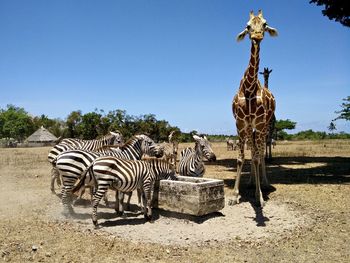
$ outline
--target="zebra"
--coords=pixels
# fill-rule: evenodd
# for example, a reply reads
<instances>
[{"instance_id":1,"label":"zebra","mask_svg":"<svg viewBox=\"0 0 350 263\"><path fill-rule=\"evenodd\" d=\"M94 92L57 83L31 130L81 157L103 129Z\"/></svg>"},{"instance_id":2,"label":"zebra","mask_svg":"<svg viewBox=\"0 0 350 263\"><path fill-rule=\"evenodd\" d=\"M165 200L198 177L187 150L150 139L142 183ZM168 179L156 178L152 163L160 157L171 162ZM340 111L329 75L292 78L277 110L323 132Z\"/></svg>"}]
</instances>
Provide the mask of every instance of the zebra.
<instances>
[{"instance_id":1,"label":"zebra","mask_svg":"<svg viewBox=\"0 0 350 263\"><path fill-rule=\"evenodd\" d=\"M55 180L59 186L61 184L60 179L54 163L56 160L58 155L64 152L77 149L91 151L95 150L105 145L115 145L119 146L123 144L123 138L122 134L118 131L114 132L110 132L106 135L99 139L91 140L84 140L72 138L66 138L61 141L50 150L48 156L48 161L52 164L51 177L51 182L50 189L53 194L55 194L54 184Z\"/></svg>"},{"instance_id":2,"label":"zebra","mask_svg":"<svg viewBox=\"0 0 350 263\"><path fill-rule=\"evenodd\" d=\"M237 146L237 142L236 141L232 139L226 138L227 150L228 151L233 150L231 151L236 150Z\"/></svg>"},{"instance_id":3,"label":"zebra","mask_svg":"<svg viewBox=\"0 0 350 263\"><path fill-rule=\"evenodd\" d=\"M59 155L54 163L62 179L62 201L64 208L64 214L67 214L67 212L74 213L71 203L72 190L74 186L82 176L82 175L92 163L97 158L101 156L114 156L125 159L134 160L140 160L144 153L158 154L159 150L153 140L145 135L135 135L121 147L111 147L100 149L99 151L95 152L83 150L73 150L67 151Z\"/></svg>"},{"instance_id":4,"label":"zebra","mask_svg":"<svg viewBox=\"0 0 350 263\"><path fill-rule=\"evenodd\" d=\"M175 165L176 168L177 157L178 149L178 142L172 139L175 131L173 131L169 134L168 138L168 142L165 142L158 144L163 156L162 158L171 163Z\"/></svg>"},{"instance_id":5,"label":"zebra","mask_svg":"<svg viewBox=\"0 0 350 263\"><path fill-rule=\"evenodd\" d=\"M205 167L203 161L203 156L210 161L215 161L216 157L211 147L209 142L206 137L207 136L201 137L196 135L192 135L195 141L195 149L189 147L182 150L180 154L180 158L178 170L179 170L179 174L184 176L203 177L205 171Z\"/></svg>"},{"instance_id":6,"label":"zebra","mask_svg":"<svg viewBox=\"0 0 350 263\"><path fill-rule=\"evenodd\" d=\"M127 160L110 156L104 156L96 159L89 168L91 174L87 181L94 181L97 189L93 197L92 223L97 227L97 208L101 198L105 195L106 191L110 188L123 192L131 192L139 188L142 192L142 198L144 210L144 216L147 221L152 221L152 213L151 202L152 204L151 192L154 186L155 180L166 179L177 180L175 173L175 166L162 159L150 158L138 161L132 160ZM85 172L79 184L74 189L75 192L80 187L86 179L85 178L89 172ZM121 198L118 202L121 209L123 209L123 203Z\"/></svg>"}]
</instances>

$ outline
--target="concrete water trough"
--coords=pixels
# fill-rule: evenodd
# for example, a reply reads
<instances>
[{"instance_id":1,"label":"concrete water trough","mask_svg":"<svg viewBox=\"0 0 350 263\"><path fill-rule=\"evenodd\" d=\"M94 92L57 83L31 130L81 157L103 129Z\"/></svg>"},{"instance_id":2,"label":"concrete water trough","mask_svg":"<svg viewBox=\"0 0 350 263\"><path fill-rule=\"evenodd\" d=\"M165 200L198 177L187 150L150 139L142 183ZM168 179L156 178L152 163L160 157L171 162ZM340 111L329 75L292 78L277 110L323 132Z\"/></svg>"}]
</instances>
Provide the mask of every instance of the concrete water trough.
<instances>
[{"instance_id":1,"label":"concrete water trough","mask_svg":"<svg viewBox=\"0 0 350 263\"><path fill-rule=\"evenodd\" d=\"M166 180L162 180L155 186L155 202L154 206L164 210L198 216L202 216L214 212L216 212L224 208L225 204L224 189L224 184L223 180L204 178L189 177L183 176L178 176L178 181Z\"/></svg>"}]
</instances>

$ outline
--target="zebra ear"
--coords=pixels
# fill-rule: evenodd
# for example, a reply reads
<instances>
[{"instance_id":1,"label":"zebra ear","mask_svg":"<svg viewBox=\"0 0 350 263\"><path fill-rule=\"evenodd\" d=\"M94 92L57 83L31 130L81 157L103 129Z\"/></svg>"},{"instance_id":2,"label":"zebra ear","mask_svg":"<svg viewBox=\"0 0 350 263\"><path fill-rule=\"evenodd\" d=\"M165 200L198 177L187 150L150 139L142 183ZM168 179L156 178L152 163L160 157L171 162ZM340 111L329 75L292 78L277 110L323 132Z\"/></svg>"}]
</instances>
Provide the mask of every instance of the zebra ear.
<instances>
[{"instance_id":1,"label":"zebra ear","mask_svg":"<svg viewBox=\"0 0 350 263\"><path fill-rule=\"evenodd\" d=\"M110 134L115 136L120 135L122 134L117 130L118 131L114 132L110 131Z\"/></svg>"},{"instance_id":2,"label":"zebra ear","mask_svg":"<svg viewBox=\"0 0 350 263\"><path fill-rule=\"evenodd\" d=\"M196 140L196 141L201 139L202 138L196 135L193 135L194 140Z\"/></svg>"},{"instance_id":3,"label":"zebra ear","mask_svg":"<svg viewBox=\"0 0 350 263\"><path fill-rule=\"evenodd\" d=\"M204 136L202 137L206 140L208 140L206 136Z\"/></svg>"}]
</instances>

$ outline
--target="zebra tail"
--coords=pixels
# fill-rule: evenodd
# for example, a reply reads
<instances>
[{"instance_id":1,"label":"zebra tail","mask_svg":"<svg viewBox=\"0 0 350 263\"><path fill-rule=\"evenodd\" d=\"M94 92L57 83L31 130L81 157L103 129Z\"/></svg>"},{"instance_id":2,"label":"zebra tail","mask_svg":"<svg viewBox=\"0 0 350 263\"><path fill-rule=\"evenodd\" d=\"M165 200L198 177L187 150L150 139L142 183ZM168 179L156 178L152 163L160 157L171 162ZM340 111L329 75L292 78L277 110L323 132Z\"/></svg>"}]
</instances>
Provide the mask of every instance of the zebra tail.
<instances>
[{"instance_id":1,"label":"zebra tail","mask_svg":"<svg viewBox=\"0 0 350 263\"><path fill-rule=\"evenodd\" d=\"M83 172L82 176L78 182L74 187L72 190L72 192L73 194L80 190L80 188L84 185L85 181L85 179L88 173L90 172L90 173L93 177L92 168L93 164L92 164Z\"/></svg>"},{"instance_id":2,"label":"zebra tail","mask_svg":"<svg viewBox=\"0 0 350 263\"><path fill-rule=\"evenodd\" d=\"M55 145L59 144L63 139L63 136L61 136L55 141Z\"/></svg>"},{"instance_id":3,"label":"zebra tail","mask_svg":"<svg viewBox=\"0 0 350 263\"><path fill-rule=\"evenodd\" d=\"M53 159L52 159L51 163L53 167L55 167L57 162L57 157L59 156L57 156Z\"/></svg>"}]
</instances>

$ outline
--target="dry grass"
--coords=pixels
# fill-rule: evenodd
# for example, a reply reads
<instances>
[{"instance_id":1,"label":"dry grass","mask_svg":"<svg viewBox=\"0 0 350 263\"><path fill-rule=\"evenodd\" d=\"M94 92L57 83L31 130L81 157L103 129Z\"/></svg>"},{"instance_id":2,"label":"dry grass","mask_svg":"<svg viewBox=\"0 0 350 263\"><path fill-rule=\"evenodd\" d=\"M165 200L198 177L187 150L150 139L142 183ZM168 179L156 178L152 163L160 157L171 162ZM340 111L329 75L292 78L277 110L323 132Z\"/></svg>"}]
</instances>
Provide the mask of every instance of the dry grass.
<instances>
[{"instance_id":1,"label":"dry grass","mask_svg":"<svg viewBox=\"0 0 350 263\"><path fill-rule=\"evenodd\" d=\"M137 244L112 236L103 235L98 232L82 231L69 222L58 222L43 215L56 197L49 194L49 177L50 167L46 160L48 148L0 149L0 255L2 260L14 262L118 262L122 261L133 262L350 262L350 246L348 241L350 232L350 140L333 140L332 141L288 142L279 142L274 151L274 159L268 165L268 176L273 188L264 192L267 198L290 205L300 212L309 216L315 223L308 227L299 231L281 241L271 242L264 241L252 243L238 240L224 246L180 247L141 243ZM231 195L236 173L236 152L226 150L226 143L214 143L213 148L217 156L216 163L206 163L207 171L206 176L223 179L226 187L225 192L227 196ZM246 154L247 160L244 170L245 174L242 181L242 194L244 199L249 201L249 193L245 185L248 178L249 166L249 154ZM33 251L32 245L38 246L38 251ZM181 144L180 149L186 146L194 144Z\"/></svg>"}]
</instances>

